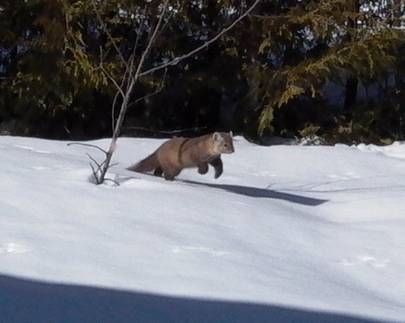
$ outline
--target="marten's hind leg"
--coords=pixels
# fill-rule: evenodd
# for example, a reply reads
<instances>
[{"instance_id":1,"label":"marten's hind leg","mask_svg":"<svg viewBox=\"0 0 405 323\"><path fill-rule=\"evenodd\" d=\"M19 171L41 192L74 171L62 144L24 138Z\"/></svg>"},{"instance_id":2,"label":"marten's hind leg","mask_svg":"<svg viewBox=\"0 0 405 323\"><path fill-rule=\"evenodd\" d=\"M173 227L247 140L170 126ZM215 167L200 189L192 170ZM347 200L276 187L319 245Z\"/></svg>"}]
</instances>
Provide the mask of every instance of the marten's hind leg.
<instances>
[{"instance_id":1,"label":"marten's hind leg","mask_svg":"<svg viewBox=\"0 0 405 323\"><path fill-rule=\"evenodd\" d=\"M164 178L167 180L172 181L181 171L181 169L173 168L166 168L168 169L163 169Z\"/></svg>"},{"instance_id":2,"label":"marten's hind leg","mask_svg":"<svg viewBox=\"0 0 405 323\"><path fill-rule=\"evenodd\" d=\"M161 167L157 167L154 171L153 175L156 176L160 177L160 175L161 177L163 173L163 169Z\"/></svg>"},{"instance_id":3,"label":"marten's hind leg","mask_svg":"<svg viewBox=\"0 0 405 323\"><path fill-rule=\"evenodd\" d=\"M219 155L218 157L210 161L209 164L213 166L215 170L215 179L219 178L222 175L223 171L223 164L221 159Z\"/></svg>"},{"instance_id":4,"label":"marten's hind leg","mask_svg":"<svg viewBox=\"0 0 405 323\"><path fill-rule=\"evenodd\" d=\"M198 170L199 174L202 174L203 175L207 173L208 171L208 163L202 163L198 165Z\"/></svg>"}]
</instances>

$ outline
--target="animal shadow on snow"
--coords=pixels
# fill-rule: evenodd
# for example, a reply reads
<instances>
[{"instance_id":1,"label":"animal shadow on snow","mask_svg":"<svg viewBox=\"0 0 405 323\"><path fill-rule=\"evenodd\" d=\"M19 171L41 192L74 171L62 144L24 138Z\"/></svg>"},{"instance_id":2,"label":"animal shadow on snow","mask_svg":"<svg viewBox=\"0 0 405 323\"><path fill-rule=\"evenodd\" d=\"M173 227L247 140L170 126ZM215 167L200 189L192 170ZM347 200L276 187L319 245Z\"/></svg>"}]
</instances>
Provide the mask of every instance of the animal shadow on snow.
<instances>
[{"instance_id":1,"label":"animal shadow on snow","mask_svg":"<svg viewBox=\"0 0 405 323\"><path fill-rule=\"evenodd\" d=\"M122 323L126 322L137 323L201 323L205 322L220 323L243 323L250 322L264 323L268 322L287 323L341 323L365 323L378 322L371 319L342 314L312 311L275 305L265 305L250 303L175 297L118 290L75 285L54 284L17 278L0 274L0 322L15 323L55 323L90 323L94 322L103 323Z\"/></svg>"},{"instance_id":2,"label":"animal shadow on snow","mask_svg":"<svg viewBox=\"0 0 405 323\"><path fill-rule=\"evenodd\" d=\"M186 180L182 180L182 182L187 183L204 186L220 189L233 193L256 198L262 198L277 199L308 206L316 206L320 205L329 201L330 200L320 199L299 195L288 193L262 188L253 187L227 184L221 184L205 183Z\"/></svg>"},{"instance_id":3,"label":"animal shadow on snow","mask_svg":"<svg viewBox=\"0 0 405 323\"><path fill-rule=\"evenodd\" d=\"M204 186L213 188L220 189L233 193L250 197L259 198L264 198L284 200L290 202L310 206L316 206L320 205L329 201L330 200L313 198L300 195L272 190L264 188L226 184L219 184L199 182L188 180L175 179L178 181L183 183ZM115 175L117 176L113 179L120 184L122 184L128 181L133 180L139 179L145 177L160 178L150 174L138 174L138 176L129 176Z\"/></svg>"}]
</instances>

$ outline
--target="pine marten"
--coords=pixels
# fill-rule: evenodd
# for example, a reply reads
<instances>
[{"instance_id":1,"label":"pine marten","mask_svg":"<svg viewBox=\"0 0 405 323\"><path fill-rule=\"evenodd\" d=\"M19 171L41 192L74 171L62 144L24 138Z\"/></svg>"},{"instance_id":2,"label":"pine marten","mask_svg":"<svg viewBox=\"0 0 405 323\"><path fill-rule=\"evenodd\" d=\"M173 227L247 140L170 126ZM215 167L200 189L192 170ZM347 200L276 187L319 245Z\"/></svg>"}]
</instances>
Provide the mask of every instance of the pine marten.
<instances>
[{"instance_id":1,"label":"pine marten","mask_svg":"<svg viewBox=\"0 0 405 323\"><path fill-rule=\"evenodd\" d=\"M223 172L223 164L220 156L222 153L229 154L234 152L232 133L215 132L210 134L194 138L190 138L176 137L165 142L152 154L126 169L137 172L154 172L155 177L163 175L166 180L172 180L185 168L190 168L197 167L200 174L207 174L209 164L215 168L215 179L219 178Z\"/></svg>"}]
</instances>

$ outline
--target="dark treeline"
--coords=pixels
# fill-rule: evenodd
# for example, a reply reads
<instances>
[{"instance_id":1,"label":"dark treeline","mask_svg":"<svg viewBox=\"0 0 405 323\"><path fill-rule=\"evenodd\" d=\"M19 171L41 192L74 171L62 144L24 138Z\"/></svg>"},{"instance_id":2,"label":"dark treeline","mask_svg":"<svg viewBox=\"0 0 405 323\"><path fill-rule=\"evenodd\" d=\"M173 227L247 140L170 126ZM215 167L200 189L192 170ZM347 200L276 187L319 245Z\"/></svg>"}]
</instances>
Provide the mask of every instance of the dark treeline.
<instances>
[{"instance_id":1,"label":"dark treeline","mask_svg":"<svg viewBox=\"0 0 405 323\"><path fill-rule=\"evenodd\" d=\"M250 15L216 42L194 56L142 78L135 88L122 135L154 135L180 129L190 135L216 130L231 130L256 139L268 134L287 137L319 135L330 142L361 141L383 143L405 138L405 49L404 8L400 0L326 0L320 1L298 0L262 0ZM111 136L112 112L111 106L116 97L116 91L111 78L118 80L125 69L115 45L126 60L133 51L140 53L144 50L160 9L161 1L115 0L0 0L0 133L5 134L28 135L55 138L78 139ZM145 65L147 69L181 55L202 44L231 23L249 7L253 1L213 0L192 0L188 1L170 1L170 10Z\"/></svg>"}]
</instances>

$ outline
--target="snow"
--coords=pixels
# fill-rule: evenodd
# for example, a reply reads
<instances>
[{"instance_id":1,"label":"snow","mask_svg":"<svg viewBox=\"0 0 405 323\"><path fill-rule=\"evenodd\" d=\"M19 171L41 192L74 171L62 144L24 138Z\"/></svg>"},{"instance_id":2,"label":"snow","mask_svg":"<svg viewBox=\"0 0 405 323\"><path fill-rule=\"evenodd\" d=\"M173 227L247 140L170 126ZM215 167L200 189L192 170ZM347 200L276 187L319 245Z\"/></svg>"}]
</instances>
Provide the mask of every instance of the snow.
<instances>
[{"instance_id":1,"label":"snow","mask_svg":"<svg viewBox=\"0 0 405 323\"><path fill-rule=\"evenodd\" d=\"M114 160L120 164L111 170L109 177L121 183L119 187L110 183L98 186L89 183L90 168L85 153L101 158L98 152L82 146L67 146L66 142L4 136L0 138L0 177L0 310L10 322L23 322L27 316L33 322L79 321L86 322L80 315L96 316L117 306L121 314L114 319L103 316L102 322L125 322L136 310L145 313L141 322L203 322L201 314L212 315L210 322L293 322L342 322L379 320L386 322L405 322L405 144L398 143L383 147L369 145L303 146L285 145L266 147L254 145L239 137L235 138L235 154L223 156L224 174L215 181L212 169L203 177L194 170L183 171L174 182L126 171L125 167L150 154L163 140L120 138ZM81 313L52 312L52 320L40 311L42 304L34 295L40 289L48 302L60 310L82 300ZM91 143L108 148L109 140L99 140ZM14 311L17 302L24 302L20 311ZM185 308L194 310L183 318ZM152 316L148 306L158 313ZM103 299L110 294L113 301Z\"/></svg>"}]
</instances>

